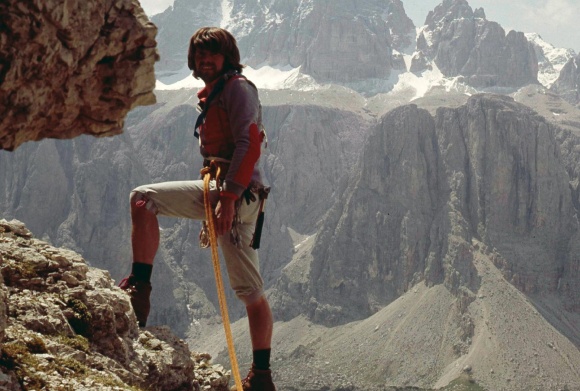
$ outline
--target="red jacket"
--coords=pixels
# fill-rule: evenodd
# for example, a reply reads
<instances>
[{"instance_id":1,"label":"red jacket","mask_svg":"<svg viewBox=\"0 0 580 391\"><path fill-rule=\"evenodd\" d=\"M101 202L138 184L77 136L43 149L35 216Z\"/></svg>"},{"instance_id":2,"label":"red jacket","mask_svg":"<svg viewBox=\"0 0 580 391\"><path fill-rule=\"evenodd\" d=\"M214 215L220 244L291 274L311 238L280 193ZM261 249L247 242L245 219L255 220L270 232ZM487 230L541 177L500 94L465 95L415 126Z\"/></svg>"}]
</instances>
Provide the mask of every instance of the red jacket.
<instances>
[{"instance_id":1,"label":"red jacket","mask_svg":"<svg viewBox=\"0 0 580 391\"><path fill-rule=\"evenodd\" d=\"M228 79L223 89L210 103L204 122L199 128L200 152L204 158L217 157L231 161L220 195L237 199L250 184L250 182L262 183L258 162L260 155L262 138L260 134L261 116L261 108L257 88L250 82L242 76L237 75ZM206 86L197 94L202 106L205 102L216 82Z\"/></svg>"}]
</instances>

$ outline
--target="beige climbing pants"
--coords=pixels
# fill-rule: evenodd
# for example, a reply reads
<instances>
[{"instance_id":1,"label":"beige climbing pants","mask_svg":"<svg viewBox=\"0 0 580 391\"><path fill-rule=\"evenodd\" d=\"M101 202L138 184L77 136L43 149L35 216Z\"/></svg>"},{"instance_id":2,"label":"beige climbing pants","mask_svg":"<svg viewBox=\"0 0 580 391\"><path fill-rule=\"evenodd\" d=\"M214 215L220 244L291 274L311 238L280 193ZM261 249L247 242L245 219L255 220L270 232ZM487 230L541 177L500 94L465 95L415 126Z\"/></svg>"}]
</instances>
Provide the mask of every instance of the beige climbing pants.
<instances>
[{"instance_id":1,"label":"beige climbing pants","mask_svg":"<svg viewBox=\"0 0 580 391\"><path fill-rule=\"evenodd\" d=\"M218 237L218 243L224 257L230 283L237 296L247 305L252 303L261 297L263 293L263 280L259 271L259 259L257 251L250 246L259 209L259 201L254 201L248 205L243 199L238 212L239 220L237 228L241 242L241 246L237 246L230 241L229 233ZM203 180L194 180L192 181L176 181L145 185L135 188L131 193L131 201L135 203L141 200L145 202L146 208L157 215L205 220L204 197L204 185ZM219 193L214 179L210 183L210 202L215 207L219 198Z\"/></svg>"}]
</instances>

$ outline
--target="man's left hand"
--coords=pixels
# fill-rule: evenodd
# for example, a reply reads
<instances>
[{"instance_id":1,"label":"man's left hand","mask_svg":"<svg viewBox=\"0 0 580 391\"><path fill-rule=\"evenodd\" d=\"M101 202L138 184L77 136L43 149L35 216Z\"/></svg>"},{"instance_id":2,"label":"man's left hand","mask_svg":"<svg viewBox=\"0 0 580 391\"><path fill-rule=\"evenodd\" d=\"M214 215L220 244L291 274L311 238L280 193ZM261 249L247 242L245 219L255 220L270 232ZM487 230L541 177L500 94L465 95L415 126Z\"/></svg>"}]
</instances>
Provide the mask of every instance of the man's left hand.
<instances>
[{"instance_id":1,"label":"man's left hand","mask_svg":"<svg viewBox=\"0 0 580 391\"><path fill-rule=\"evenodd\" d=\"M228 232L231 228L233 223L235 212L235 200L230 198L224 197L218 201L215 211L216 219L216 228L218 236L220 236Z\"/></svg>"}]
</instances>

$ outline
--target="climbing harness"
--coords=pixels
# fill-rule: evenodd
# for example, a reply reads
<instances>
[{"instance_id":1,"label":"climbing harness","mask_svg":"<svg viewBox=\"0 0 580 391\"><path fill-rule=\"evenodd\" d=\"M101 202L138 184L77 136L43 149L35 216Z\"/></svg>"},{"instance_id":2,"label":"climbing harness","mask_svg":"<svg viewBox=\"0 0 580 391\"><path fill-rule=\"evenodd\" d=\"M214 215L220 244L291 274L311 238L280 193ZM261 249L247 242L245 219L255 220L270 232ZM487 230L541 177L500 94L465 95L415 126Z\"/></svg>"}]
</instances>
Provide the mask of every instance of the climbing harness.
<instances>
[{"instance_id":1,"label":"climbing harness","mask_svg":"<svg viewBox=\"0 0 580 391\"><path fill-rule=\"evenodd\" d=\"M219 165L210 165L204 168L200 171L204 178L204 202L206 217L206 221L208 226L209 242L211 246L212 258L220 309L225 332L229 355L236 388L238 390L243 390L242 385L230 324L229 316L221 271L217 246L218 247L216 230L212 207L209 196L210 192L210 181L213 173L217 180L220 172Z\"/></svg>"}]
</instances>

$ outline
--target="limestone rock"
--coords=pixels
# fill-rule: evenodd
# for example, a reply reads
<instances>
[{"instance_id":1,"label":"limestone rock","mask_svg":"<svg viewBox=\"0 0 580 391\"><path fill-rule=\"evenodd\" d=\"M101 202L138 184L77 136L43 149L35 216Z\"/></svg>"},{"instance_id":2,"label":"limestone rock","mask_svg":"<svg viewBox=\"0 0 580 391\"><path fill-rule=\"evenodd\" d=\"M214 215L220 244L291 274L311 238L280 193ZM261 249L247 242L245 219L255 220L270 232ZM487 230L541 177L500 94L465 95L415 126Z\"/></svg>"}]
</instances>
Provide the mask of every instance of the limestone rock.
<instances>
[{"instance_id":1,"label":"limestone rock","mask_svg":"<svg viewBox=\"0 0 580 391\"><path fill-rule=\"evenodd\" d=\"M518 87L532 83L537 83L538 65L535 53L532 46L521 32L510 31L507 35L499 24L486 20L483 9L479 9L474 13L466 0L445 0L427 15L426 24L418 38L417 50L423 51L424 55L436 64L443 74L448 77L464 76L469 84L476 87ZM419 68L419 63L412 68Z\"/></svg>"},{"instance_id":2,"label":"limestone rock","mask_svg":"<svg viewBox=\"0 0 580 391\"><path fill-rule=\"evenodd\" d=\"M47 243L33 238L21 224L15 221L0 220L0 268L3 281L0 286L0 318L2 345L0 352L0 386L6 390L27 389L123 390L138 387L160 390L199 390L202 385L207 390L226 391L230 375L220 366L213 366L208 355L191 353L185 342L174 335L165 327L154 327L139 329L127 295L115 286L108 272L88 267L82 257L73 251L53 247Z\"/></svg>"},{"instance_id":3,"label":"limestone rock","mask_svg":"<svg viewBox=\"0 0 580 391\"><path fill-rule=\"evenodd\" d=\"M569 60L562 69L558 78L551 87L551 90L557 93L570 103L576 105L580 104L580 55L579 55Z\"/></svg>"},{"instance_id":4,"label":"limestone rock","mask_svg":"<svg viewBox=\"0 0 580 391\"><path fill-rule=\"evenodd\" d=\"M121 133L125 114L135 106L154 103L155 99L152 91L155 85L154 64L158 58L155 39L156 28L147 18L137 0L93 0L86 2L40 1L31 0L23 1L10 0L0 4L0 17L4 25L0 37L0 148L12 150L26 141L47 138L70 138L83 134L103 136Z\"/></svg>"},{"instance_id":5,"label":"limestone rock","mask_svg":"<svg viewBox=\"0 0 580 391\"><path fill-rule=\"evenodd\" d=\"M301 313L307 313L314 321L332 325L366 317L393 301L418 282L424 280L429 284L443 283L453 293L465 298L464 309L475 297L461 292L478 291L479 281L474 270L471 243L475 238L498 250L494 261L508 280L526 294L557 293L563 281L572 281L577 275L577 258L568 250L578 229L568 184L569 179L560 155L553 125L528 108L505 97L490 95L476 95L460 108L439 108L435 117L413 105L397 108L384 117L368 138L358 170L360 174L353 177L341 200L334 205L319 231L303 277L299 279L285 271L277 289L284 293L278 302L280 314L288 308L295 312L292 299L302 303ZM560 291L562 295L572 297L578 286L570 284L568 293Z\"/></svg>"}]
</instances>

